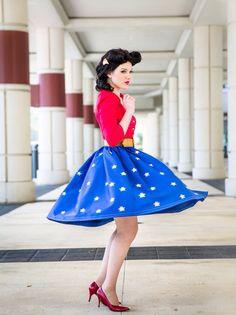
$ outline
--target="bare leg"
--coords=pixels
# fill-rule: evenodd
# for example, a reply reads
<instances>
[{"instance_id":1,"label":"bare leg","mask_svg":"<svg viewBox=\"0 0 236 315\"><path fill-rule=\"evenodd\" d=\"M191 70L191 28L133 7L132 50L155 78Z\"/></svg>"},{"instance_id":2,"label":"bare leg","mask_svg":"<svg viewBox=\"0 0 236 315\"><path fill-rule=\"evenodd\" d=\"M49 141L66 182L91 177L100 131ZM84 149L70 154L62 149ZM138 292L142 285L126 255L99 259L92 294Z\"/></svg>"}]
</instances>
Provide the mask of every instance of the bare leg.
<instances>
[{"instance_id":1,"label":"bare leg","mask_svg":"<svg viewBox=\"0 0 236 315\"><path fill-rule=\"evenodd\" d=\"M130 246L136 235L138 230L138 224L136 215L129 217L125 217L115 218L116 225L117 227L116 232L110 246L109 259L108 259L106 276L104 281L102 287L109 300L112 305L118 305L119 301L116 292L116 285L119 273L123 262L126 256Z\"/></svg>"},{"instance_id":2,"label":"bare leg","mask_svg":"<svg viewBox=\"0 0 236 315\"><path fill-rule=\"evenodd\" d=\"M116 229L111 235L109 240L106 246L106 247L103 258L99 273L95 281L99 287L102 286L103 283L105 279L107 271L107 267L109 255L110 249L111 244L116 234Z\"/></svg>"}]
</instances>

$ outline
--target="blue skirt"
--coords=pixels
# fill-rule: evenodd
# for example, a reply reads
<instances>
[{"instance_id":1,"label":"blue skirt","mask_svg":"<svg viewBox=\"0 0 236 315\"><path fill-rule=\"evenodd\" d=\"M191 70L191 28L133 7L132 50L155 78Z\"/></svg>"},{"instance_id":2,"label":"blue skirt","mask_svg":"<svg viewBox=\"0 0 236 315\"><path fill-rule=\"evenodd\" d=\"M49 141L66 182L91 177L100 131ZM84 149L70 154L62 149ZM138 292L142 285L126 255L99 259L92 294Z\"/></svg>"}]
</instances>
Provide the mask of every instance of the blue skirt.
<instances>
[{"instance_id":1,"label":"blue skirt","mask_svg":"<svg viewBox=\"0 0 236 315\"><path fill-rule=\"evenodd\" d=\"M147 215L147 214L170 213L179 212L195 205L199 200L203 201L208 195L207 191L190 190L164 163L150 155L133 147L123 147L119 146L113 147L107 146L103 146L93 153L82 165L72 178L64 190L55 203L48 215L47 218L58 222L93 227L103 225L114 220L117 217Z\"/></svg>"}]
</instances>

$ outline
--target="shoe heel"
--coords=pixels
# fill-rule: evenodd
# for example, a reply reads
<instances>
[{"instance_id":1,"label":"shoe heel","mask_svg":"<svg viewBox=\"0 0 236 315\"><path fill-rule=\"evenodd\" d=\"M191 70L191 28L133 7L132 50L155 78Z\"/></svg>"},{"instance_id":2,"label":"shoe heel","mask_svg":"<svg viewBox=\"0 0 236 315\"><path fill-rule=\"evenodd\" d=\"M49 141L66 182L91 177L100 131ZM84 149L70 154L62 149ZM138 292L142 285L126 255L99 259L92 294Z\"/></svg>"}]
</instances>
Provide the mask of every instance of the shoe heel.
<instances>
[{"instance_id":1,"label":"shoe heel","mask_svg":"<svg viewBox=\"0 0 236 315\"><path fill-rule=\"evenodd\" d=\"M98 298L98 307L100 307L100 305L101 301L99 297Z\"/></svg>"},{"instance_id":2,"label":"shoe heel","mask_svg":"<svg viewBox=\"0 0 236 315\"><path fill-rule=\"evenodd\" d=\"M93 295L95 294L95 296L98 289L98 287L96 283L94 281L89 287L89 295L88 302L90 302Z\"/></svg>"},{"instance_id":3,"label":"shoe heel","mask_svg":"<svg viewBox=\"0 0 236 315\"><path fill-rule=\"evenodd\" d=\"M92 301L91 300L92 295L94 294L93 290L89 289L89 295L88 302Z\"/></svg>"}]
</instances>

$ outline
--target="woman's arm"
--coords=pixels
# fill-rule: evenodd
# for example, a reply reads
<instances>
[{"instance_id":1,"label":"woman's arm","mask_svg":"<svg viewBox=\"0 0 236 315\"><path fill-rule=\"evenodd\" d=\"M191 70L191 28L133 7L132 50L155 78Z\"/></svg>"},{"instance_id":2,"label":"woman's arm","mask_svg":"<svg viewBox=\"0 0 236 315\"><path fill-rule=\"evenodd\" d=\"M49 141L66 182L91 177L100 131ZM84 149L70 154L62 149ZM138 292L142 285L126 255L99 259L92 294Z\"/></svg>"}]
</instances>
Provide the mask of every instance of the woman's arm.
<instances>
[{"instance_id":1,"label":"woman's arm","mask_svg":"<svg viewBox=\"0 0 236 315\"><path fill-rule=\"evenodd\" d=\"M133 114L134 113L130 110L126 110L126 111L119 124L120 124L123 129L124 133L125 135L126 133L128 128Z\"/></svg>"},{"instance_id":2,"label":"woman's arm","mask_svg":"<svg viewBox=\"0 0 236 315\"><path fill-rule=\"evenodd\" d=\"M124 134L126 134L127 130L131 120L133 113L134 115L135 107L135 98L127 94L125 94L123 98L123 104L126 110L126 111L123 117L120 122L120 124L122 127L124 131Z\"/></svg>"}]
</instances>

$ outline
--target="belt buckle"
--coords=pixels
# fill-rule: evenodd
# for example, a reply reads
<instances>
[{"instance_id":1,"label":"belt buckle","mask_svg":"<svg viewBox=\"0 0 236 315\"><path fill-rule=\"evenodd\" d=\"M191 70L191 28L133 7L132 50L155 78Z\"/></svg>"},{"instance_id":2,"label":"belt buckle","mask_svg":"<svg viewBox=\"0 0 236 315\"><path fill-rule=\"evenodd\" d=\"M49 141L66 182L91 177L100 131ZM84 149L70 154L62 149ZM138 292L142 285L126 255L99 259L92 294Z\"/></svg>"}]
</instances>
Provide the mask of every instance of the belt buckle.
<instances>
[{"instance_id":1,"label":"belt buckle","mask_svg":"<svg viewBox=\"0 0 236 315\"><path fill-rule=\"evenodd\" d=\"M134 142L133 138L125 138L124 140L123 138L122 145L125 147L134 147Z\"/></svg>"}]
</instances>

